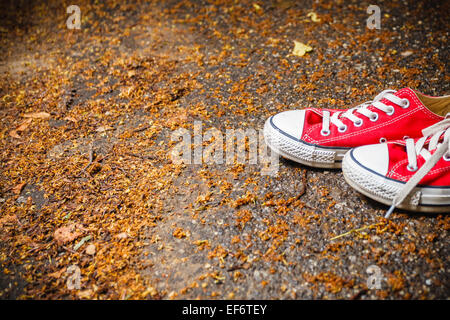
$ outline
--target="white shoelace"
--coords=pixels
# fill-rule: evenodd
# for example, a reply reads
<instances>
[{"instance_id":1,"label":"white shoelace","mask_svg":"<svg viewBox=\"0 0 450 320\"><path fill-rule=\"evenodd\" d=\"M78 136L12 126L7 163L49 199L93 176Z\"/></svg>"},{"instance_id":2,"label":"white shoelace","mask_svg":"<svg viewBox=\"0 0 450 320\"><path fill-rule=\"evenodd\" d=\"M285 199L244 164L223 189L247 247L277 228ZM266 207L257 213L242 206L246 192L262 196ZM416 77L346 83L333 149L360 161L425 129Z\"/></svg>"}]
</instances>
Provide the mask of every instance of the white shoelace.
<instances>
[{"instance_id":1,"label":"white shoelace","mask_svg":"<svg viewBox=\"0 0 450 320\"><path fill-rule=\"evenodd\" d=\"M391 116L395 111L394 107L386 105L380 101L386 99L403 108L407 108L409 105L409 100L405 98L404 99L394 96L395 90L384 90L371 101L365 102L356 107L350 109L344 112L336 112L330 117L330 111L323 111L323 118L321 134L324 136L330 135L330 123L338 127L339 132L346 132L347 126L339 119L346 118L352 121L355 126L359 127L363 124L363 120L355 115L354 112L357 112L373 121L378 121L378 113L375 112L368 109L370 105Z\"/></svg>"},{"instance_id":2,"label":"white shoelace","mask_svg":"<svg viewBox=\"0 0 450 320\"><path fill-rule=\"evenodd\" d=\"M414 143L414 139L406 139L406 145L408 161L408 170L415 171L418 169L417 164L417 156L421 155L426 161L422 167L416 172L395 197L390 208L386 213L385 218L389 218L389 217L397 206L402 203L405 199L418 184L443 156L446 161L450 161L450 114L447 114L446 119L438 123L423 130L422 132L424 136ZM428 149L423 147L430 137L431 137L428 143ZM439 142L443 134L444 134L442 142ZM429 151L435 151L433 154Z\"/></svg>"}]
</instances>

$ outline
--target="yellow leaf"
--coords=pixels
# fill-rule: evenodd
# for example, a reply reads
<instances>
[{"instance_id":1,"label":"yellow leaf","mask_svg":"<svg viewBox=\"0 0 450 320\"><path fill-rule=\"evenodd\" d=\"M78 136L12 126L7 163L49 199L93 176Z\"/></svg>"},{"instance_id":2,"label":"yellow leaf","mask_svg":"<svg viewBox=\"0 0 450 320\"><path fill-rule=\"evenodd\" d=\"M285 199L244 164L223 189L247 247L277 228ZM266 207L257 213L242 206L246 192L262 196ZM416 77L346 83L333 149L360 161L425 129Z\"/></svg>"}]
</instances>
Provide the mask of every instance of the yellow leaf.
<instances>
[{"instance_id":1,"label":"yellow leaf","mask_svg":"<svg viewBox=\"0 0 450 320\"><path fill-rule=\"evenodd\" d=\"M311 12L307 14L308 15L306 16L311 18L311 21L316 22L320 22L321 20L322 19L318 18L316 13L315 12Z\"/></svg>"},{"instance_id":2,"label":"yellow leaf","mask_svg":"<svg viewBox=\"0 0 450 320\"><path fill-rule=\"evenodd\" d=\"M256 11L261 11L262 9L258 4L254 3L253 2L253 7L254 7Z\"/></svg>"},{"instance_id":3,"label":"yellow leaf","mask_svg":"<svg viewBox=\"0 0 450 320\"><path fill-rule=\"evenodd\" d=\"M304 56L307 52L311 52L313 49L313 48L300 42L294 40L294 44L295 44L292 54L298 56Z\"/></svg>"}]
</instances>

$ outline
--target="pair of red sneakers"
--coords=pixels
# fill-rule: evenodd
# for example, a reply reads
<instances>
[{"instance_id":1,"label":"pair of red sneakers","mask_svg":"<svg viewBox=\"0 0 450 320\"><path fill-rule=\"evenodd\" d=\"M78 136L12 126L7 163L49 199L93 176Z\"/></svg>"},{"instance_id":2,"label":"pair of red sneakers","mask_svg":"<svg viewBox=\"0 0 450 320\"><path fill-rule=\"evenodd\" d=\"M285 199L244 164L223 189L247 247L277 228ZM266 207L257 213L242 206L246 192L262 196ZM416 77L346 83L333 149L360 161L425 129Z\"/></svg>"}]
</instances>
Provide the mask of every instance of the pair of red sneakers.
<instances>
[{"instance_id":1,"label":"pair of red sneakers","mask_svg":"<svg viewBox=\"0 0 450 320\"><path fill-rule=\"evenodd\" d=\"M390 215L395 207L422 212L450 212L450 96L434 97L428 96L407 87L398 91L386 90L377 95L374 100L346 110L308 108L303 110L284 111L271 117L265 122L264 133L266 142L272 150L291 160L314 167L329 168L342 168L345 179L354 188L367 196L385 204L392 205L385 217Z\"/></svg>"}]
</instances>

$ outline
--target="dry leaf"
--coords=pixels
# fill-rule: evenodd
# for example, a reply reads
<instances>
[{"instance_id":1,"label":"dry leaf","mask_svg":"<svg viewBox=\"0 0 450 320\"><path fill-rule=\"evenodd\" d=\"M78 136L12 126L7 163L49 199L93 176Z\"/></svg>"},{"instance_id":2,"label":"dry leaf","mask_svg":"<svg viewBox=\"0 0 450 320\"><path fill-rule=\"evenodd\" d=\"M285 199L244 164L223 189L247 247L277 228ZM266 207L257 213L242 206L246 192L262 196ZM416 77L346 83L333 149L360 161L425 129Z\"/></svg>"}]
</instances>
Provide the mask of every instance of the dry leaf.
<instances>
[{"instance_id":1,"label":"dry leaf","mask_svg":"<svg viewBox=\"0 0 450 320\"><path fill-rule=\"evenodd\" d=\"M62 275L66 270L65 266L64 268L61 269L61 270L48 274L48 276L54 278L58 279L61 278Z\"/></svg>"},{"instance_id":2,"label":"dry leaf","mask_svg":"<svg viewBox=\"0 0 450 320\"><path fill-rule=\"evenodd\" d=\"M307 52L311 52L313 49L313 48L300 42L294 40L294 42L295 46L293 51L292 54L298 56L304 56Z\"/></svg>"},{"instance_id":3,"label":"dry leaf","mask_svg":"<svg viewBox=\"0 0 450 320\"><path fill-rule=\"evenodd\" d=\"M18 222L17 216L15 215L8 215L6 216L1 218L0 221L0 227L3 227L4 225L15 224Z\"/></svg>"},{"instance_id":4,"label":"dry leaf","mask_svg":"<svg viewBox=\"0 0 450 320\"><path fill-rule=\"evenodd\" d=\"M413 54L413 51L407 50L409 51L405 51L401 53L401 56L406 57L407 57Z\"/></svg>"},{"instance_id":5,"label":"dry leaf","mask_svg":"<svg viewBox=\"0 0 450 320\"><path fill-rule=\"evenodd\" d=\"M38 119L46 119L50 118L50 114L45 112L37 112L33 113L28 113L23 115L23 117L27 118Z\"/></svg>"},{"instance_id":6,"label":"dry leaf","mask_svg":"<svg viewBox=\"0 0 450 320\"><path fill-rule=\"evenodd\" d=\"M22 132L26 130L28 128L32 121L32 119L31 118L22 122L16 129L9 132L9 135L12 137L20 139L21 138L19 134L16 132Z\"/></svg>"},{"instance_id":7,"label":"dry leaf","mask_svg":"<svg viewBox=\"0 0 450 320\"><path fill-rule=\"evenodd\" d=\"M87 289L85 290L77 292L79 293L77 294L80 299L91 299L92 295L94 294L93 290L89 289Z\"/></svg>"},{"instance_id":8,"label":"dry leaf","mask_svg":"<svg viewBox=\"0 0 450 320\"><path fill-rule=\"evenodd\" d=\"M76 229L80 229L78 225L72 224L71 225L65 226L57 229L54 233L54 238L58 244L58 245L62 245L66 243L70 242L76 239L82 235L83 234Z\"/></svg>"},{"instance_id":9,"label":"dry leaf","mask_svg":"<svg viewBox=\"0 0 450 320\"><path fill-rule=\"evenodd\" d=\"M259 4L253 3L253 6L257 12L260 12L262 10L261 6L257 5Z\"/></svg>"},{"instance_id":10,"label":"dry leaf","mask_svg":"<svg viewBox=\"0 0 450 320\"><path fill-rule=\"evenodd\" d=\"M23 188L26 184L26 182L22 182L24 183L21 183L12 188L13 193L18 195L19 194L20 194Z\"/></svg>"},{"instance_id":11,"label":"dry leaf","mask_svg":"<svg viewBox=\"0 0 450 320\"><path fill-rule=\"evenodd\" d=\"M149 295L153 297L157 295L158 293L156 289L153 287L152 286L148 287L143 293L143 295L145 298L148 294Z\"/></svg>"},{"instance_id":12,"label":"dry leaf","mask_svg":"<svg viewBox=\"0 0 450 320\"><path fill-rule=\"evenodd\" d=\"M71 121L71 122L75 122L76 124L77 120L78 119L73 118L75 117L68 116L64 118L64 120Z\"/></svg>"},{"instance_id":13,"label":"dry leaf","mask_svg":"<svg viewBox=\"0 0 450 320\"><path fill-rule=\"evenodd\" d=\"M315 22L319 22L322 20L319 18L317 18L317 14L315 12L311 12L307 14L307 17L310 17L311 21Z\"/></svg>"},{"instance_id":14,"label":"dry leaf","mask_svg":"<svg viewBox=\"0 0 450 320\"><path fill-rule=\"evenodd\" d=\"M13 130L9 132L9 135L14 138L20 139L21 137L18 135L16 130Z\"/></svg>"},{"instance_id":15,"label":"dry leaf","mask_svg":"<svg viewBox=\"0 0 450 320\"><path fill-rule=\"evenodd\" d=\"M24 131L28 128L32 121L32 119L28 119L24 121L23 121L21 125L14 130L16 131Z\"/></svg>"},{"instance_id":16,"label":"dry leaf","mask_svg":"<svg viewBox=\"0 0 450 320\"><path fill-rule=\"evenodd\" d=\"M124 239L128 238L128 234L125 232L121 232L123 233L118 234L116 237L120 239Z\"/></svg>"},{"instance_id":17,"label":"dry leaf","mask_svg":"<svg viewBox=\"0 0 450 320\"><path fill-rule=\"evenodd\" d=\"M93 244L91 244L87 246L85 250L86 254L91 255L95 255L96 249L95 245Z\"/></svg>"},{"instance_id":18,"label":"dry leaf","mask_svg":"<svg viewBox=\"0 0 450 320\"><path fill-rule=\"evenodd\" d=\"M113 130L115 129L109 126L101 126L97 128L96 131L99 132L103 132L111 130Z\"/></svg>"}]
</instances>

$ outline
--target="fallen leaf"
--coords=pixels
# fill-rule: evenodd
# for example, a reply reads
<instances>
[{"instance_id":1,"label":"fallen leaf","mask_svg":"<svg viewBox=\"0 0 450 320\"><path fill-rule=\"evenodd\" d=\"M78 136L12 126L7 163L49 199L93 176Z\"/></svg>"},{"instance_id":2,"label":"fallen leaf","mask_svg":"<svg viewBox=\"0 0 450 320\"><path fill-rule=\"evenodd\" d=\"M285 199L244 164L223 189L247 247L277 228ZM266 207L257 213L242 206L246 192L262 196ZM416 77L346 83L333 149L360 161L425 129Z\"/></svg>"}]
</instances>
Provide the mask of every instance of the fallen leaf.
<instances>
[{"instance_id":1,"label":"fallen leaf","mask_svg":"<svg viewBox=\"0 0 450 320\"><path fill-rule=\"evenodd\" d=\"M121 232L123 233L118 234L116 237L120 239L124 239L128 238L128 234L125 232Z\"/></svg>"},{"instance_id":2,"label":"fallen leaf","mask_svg":"<svg viewBox=\"0 0 450 320\"><path fill-rule=\"evenodd\" d=\"M23 117L27 118L38 119L46 119L50 118L50 114L45 112L37 112L33 113L28 113L23 115Z\"/></svg>"},{"instance_id":3,"label":"fallen leaf","mask_svg":"<svg viewBox=\"0 0 450 320\"><path fill-rule=\"evenodd\" d=\"M187 236L183 229L182 228L178 228L173 232L173 236L179 239L185 238Z\"/></svg>"},{"instance_id":4,"label":"fallen leaf","mask_svg":"<svg viewBox=\"0 0 450 320\"><path fill-rule=\"evenodd\" d=\"M80 299L91 299L92 295L94 294L93 290L89 289L81 291L79 291L78 294L77 294Z\"/></svg>"},{"instance_id":5,"label":"fallen leaf","mask_svg":"<svg viewBox=\"0 0 450 320\"><path fill-rule=\"evenodd\" d=\"M61 270L48 274L49 277L52 277L57 279L61 278L62 275L66 270L65 266L64 268L61 269Z\"/></svg>"},{"instance_id":6,"label":"fallen leaf","mask_svg":"<svg viewBox=\"0 0 450 320\"><path fill-rule=\"evenodd\" d=\"M405 51L401 53L402 58L403 57L407 57L413 54L413 51L407 50L409 51Z\"/></svg>"},{"instance_id":7,"label":"fallen leaf","mask_svg":"<svg viewBox=\"0 0 450 320\"><path fill-rule=\"evenodd\" d=\"M76 229L79 229L77 225L73 224L66 226L57 229L54 233L54 238L58 244L58 245L62 245L66 243L70 242L76 239L82 235L83 234Z\"/></svg>"},{"instance_id":8,"label":"fallen leaf","mask_svg":"<svg viewBox=\"0 0 450 320\"><path fill-rule=\"evenodd\" d=\"M307 52L311 52L313 49L313 48L300 42L294 40L294 42L295 46L293 51L292 54L298 56L304 56Z\"/></svg>"},{"instance_id":9,"label":"fallen leaf","mask_svg":"<svg viewBox=\"0 0 450 320\"><path fill-rule=\"evenodd\" d=\"M3 227L4 225L15 224L18 222L17 216L15 215L8 215L6 216L1 218L0 221L0 227Z\"/></svg>"},{"instance_id":10,"label":"fallen leaf","mask_svg":"<svg viewBox=\"0 0 450 320\"><path fill-rule=\"evenodd\" d=\"M20 126L15 129L15 131L20 131L20 132L24 131L28 128L32 121L32 119L28 119L24 121L23 121Z\"/></svg>"},{"instance_id":11,"label":"fallen leaf","mask_svg":"<svg viewBox=\"0 0 450 320\"><path fill-rule=\"evenodd\" d=\"M20 139L21 137L18 135L16 130L13 130L9 132L9 135L14 138Z\"/></svg>"},{"instance_id":12,"label":"fallen leaf","mask_svg":"<svg viewBox=\"0 0 450 320\"><path fill-rule=\"evenodd\" d=\"M22 138L18 134L17 132L22 132L26 130L28 128L32 121L32 119L31 118L22 122L16 129L9 132L10 136L11 136L18 139Z\"/></svg>"},{"instance_id":13,"label":"fallen leaf","mask_svg":"<svg viewBox=\"0 0 450 320\"><path fill-rule=\"evenodd\" d=\"M311 12L307 14L307 17L310 17L311 21L315 22L319 22L322 20L319 18L317 18L317 14L315 12Z\"/></svg>"},{"instance_id":14,"label":"fallen leaf","mask_svg":"<svg viewBox=\"0 0 450 320\"><path fill-rule=\"evenodd\" d=\"M26 182L22 182L24 183L21 183L12 188L13 193L18 195L19 194L20 194L23 188L26 184Z\"/></svg>"},{"instance_id":15,"label":"fallen leaf","mask_svg":"<svg viewBox=\"0 0 450 320\"><path fill-rule=\"evenodd\" d=\"M93 244L91 244L87 246L85 252L86 254L91 255L95 255L96 250L96 246Z\"/></svg>"},{"instance_id":16,"label":"fallen leaf","mask_svg":"<svg viewBox=\"0 0 450 320\"><path fill-rule=\"evenodd\" d=\"M259 4L253 3L253 7L254 7L256 11L260 12L262 10L261 6L257 5Z\"/></svg>"},{"instance_id":17,"label":"fallen leaf","mask_svg":"<svg viewBox=\"0 0 450 320\"><path fill-rule=\"evenodd\" d=\"M101 126L97 128L96 131L97 132L103 132L111 130L113 130L115 129L109 126Z\"/></svg>"},{"instance_id":18,"label":"fallen leaf","mask_svg":"<svg viewBox=\"0 0 450 320\"><path fill-rule=\"evenodd\" d=\"M77 120L78 119L73 118L75 117L68 116L64 118L64 120L71 121L71 122L75 122L76 124Z\"/></svg>"},{"instance_id":19,"label":"fallen leaf","mask_svg":"<svg viewBox=\"0 0 450 320\"><path fill-rule=\"evenodd\" d=\"M143 295L145 298L148 294L149 295L153 297L157 295L158 293L156 289L153 287L152 286L148 287L143 293Z\"/></svg>"}]
</instances>

